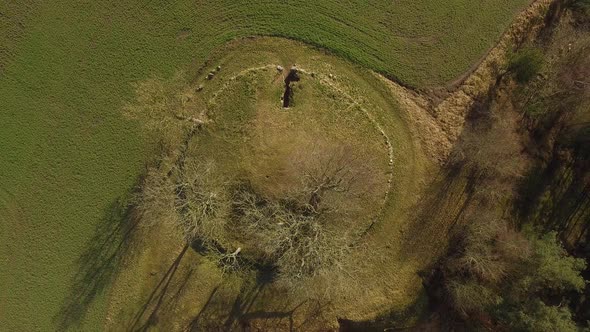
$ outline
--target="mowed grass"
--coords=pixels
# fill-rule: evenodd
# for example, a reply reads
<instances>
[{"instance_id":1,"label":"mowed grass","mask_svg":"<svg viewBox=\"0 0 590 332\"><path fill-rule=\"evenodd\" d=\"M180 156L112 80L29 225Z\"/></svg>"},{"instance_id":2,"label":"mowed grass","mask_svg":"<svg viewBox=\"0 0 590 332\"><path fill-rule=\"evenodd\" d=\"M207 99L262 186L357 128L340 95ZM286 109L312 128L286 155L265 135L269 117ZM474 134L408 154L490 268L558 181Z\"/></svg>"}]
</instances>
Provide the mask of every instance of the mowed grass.
<instances>
[{"instance_id":1,"label":"mowed grass","mask_svg":"<svg viewBox=\"0 0 590 332\"><path fill-rule=\"evenodd\" d=\"M292 2L264 1L177 1L173 3L149 1L86 2L82 1L20 2L8 1L0 3L0 178L0 286L0 326L7 330L55 330L55 318L71 290L71 281L79 269L78 259L100 221L110 214L109 207L134 184L149 150L134 124L122 119L120 107L133 97L131 83L153 75L168 76L178 69L192 70L201 64L215 48L236 37L260 34L285 36L328 48L335 53L416 86L441 85L460 75L493 43L525 0L446 1L351 1L346 3L323 0ZM99 292L83 329L100 329L104 294Z\"/></svg>"}]
</instances>

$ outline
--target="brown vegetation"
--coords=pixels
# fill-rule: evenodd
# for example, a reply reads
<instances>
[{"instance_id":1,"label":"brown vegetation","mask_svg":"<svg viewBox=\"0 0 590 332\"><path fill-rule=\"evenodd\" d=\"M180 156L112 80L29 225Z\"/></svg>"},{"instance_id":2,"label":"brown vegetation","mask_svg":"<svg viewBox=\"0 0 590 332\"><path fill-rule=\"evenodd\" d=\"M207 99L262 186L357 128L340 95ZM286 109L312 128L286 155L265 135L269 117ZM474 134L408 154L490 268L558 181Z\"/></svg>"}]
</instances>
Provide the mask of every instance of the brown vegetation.
<instances>
[{"instance_id":1,"label":"brown vegetation","mask_svg":"<svg viewBox=\"0 0 590 332\"><path fill-rule=\"evenodd\" d=\"M338 195L359 195L354 186L357 175L351 167L352 162L346 150L342 148L334 151L315 151L318 155L298 161L302 171L301 185L282 198L268 198L258 193L247 182L222 178L216 170L215 163L182 157L169 167L164 167L168 163L164 161L149 169L136 200L136 206L144 222L151 224L159 222L173 222L182 231L188 244L196 242L225 270L236 270L258 266L267 266L276 270L283 280L292 280L316 276L326 269L337 268L341 270L355 238L363 229L353 228L342 229L343 225L352 225L347 221L346 205Z\"/></svg>"},{"instance_id":2,"label":"brown vegetation","mask_svg":"<svg viewBox=\"0 0 590 332\"><path fill-rule=\"evenodd\" d=\"M459 169L459 174L477 179L468 205L463 211L463 226L454 228L454 238L446 257L439 261L430 279L430 289L441 306L451 314L453 324L460 324L468 329L480 327L495 330L501 329L531 331L546 330L577 331L572 309L565 304L586 286L581 274L586 266L584 260L569 256L557 235L562 223L558 213L534 214L531 219L518 219L511 211L512 203L524 201L529 213L536 209L529 194L517 186L530 170L531 161L524 148L529 132L518 129L521 123L527 124L535 136L543 133L546 144L561 151L561 157L552 160L553 167L567 159L577 165L556 183L549 181L550 191L558 196L536 196L540 201L563 209L583 199L584 195L572 196L585 186L587 177L580 173L584 161L582 144L573 142L587 134L571 125L573 119L580 124L579 107L588 101L583 76L586 71L587 50L571 42L565 55L543 56L551 60L543 71L530 77L530 83L518 89L511 80L503 78L485 100L471 110L470 120L451 156L449 167ZM533 170L529 180L546 182L550 173L542 174ZM546 149L544 145L539 145L532 157L543 156L540 152ZM522 122L514 111L522 107L525 111ZM533 105L544 112L532 112L522 105ZM541 221L548 222L538 229Z\"/></svg>"}]
</instances>

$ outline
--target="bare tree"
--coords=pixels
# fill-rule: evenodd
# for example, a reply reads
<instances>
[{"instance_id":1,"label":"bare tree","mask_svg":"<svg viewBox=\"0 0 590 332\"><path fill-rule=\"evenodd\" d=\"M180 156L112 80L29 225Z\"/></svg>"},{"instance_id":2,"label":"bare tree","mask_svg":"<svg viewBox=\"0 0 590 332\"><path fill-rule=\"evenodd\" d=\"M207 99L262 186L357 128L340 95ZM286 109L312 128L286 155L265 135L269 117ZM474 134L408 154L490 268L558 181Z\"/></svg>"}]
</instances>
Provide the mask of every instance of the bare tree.
<instances>
[{"instance_id":1,"label":"bare tree","mask_svg":"<svg viewBox=\"0 0 590 332\"><path fill-rule=\"evenodd\" d=\"M269 198L242 183L231 183L213 163L186 156L186 148L191 137L206 121L204 102L199 99L182 72L167 80L153 78L136 84L136 101L125 106L124 111L128 117L139 120L144 127L161 139L162 158L149 168L135 199L135 205L146 225L162 222L172 222L180 231L188 243L202 246L207 255L225 271L239 271L260 263L274 265L282 279L289 282L322 275L333 269L344 271L357 232L349 226L363 223L352 222L353 210L359 208L351 198L362 196L369 174L363 162L358 161L350 147L322 142L294 156L295 176L300 178L299 185L285 193L282 198Z\"/></svg>"},{"instance_id":2,"label":"bare tree","mask_svg":"<svg viewBox=\"0 0 590 332\"><path fill-rule=\"evenodd\" d=\"M142 182L140 190L133 199L135 207L141 217L142 223L149 226L159 223L169 222L175 225L178 223L178 217L174 210L175 201L176 197L174 191L174 185L172 181L160 167L149 167Z\"/></svg>"},{"instance_id":3,"label":"bare tree","mask_svg":"<svg viewBox=\"0 0 590 332\"><path fill-rule=\"evenodd\" d=\"M319 212L320 205L322 198L327 192L331 191L343 193L349 191L354 183L356 176L354 171L351 167L349 156L344 149L339 149L334 153L324 156L324 159L314 163L304 170L303 187L302 192L308 196L308 205L315 213Z\"/></svg>"},{"instance_id":4,"label":"bare tree","mask_svg":"<svg viewBox=\"0 0 590 332\"><path fill-rule=\"evenodd\" d=\"M328 193L348 194L353 186L356 172L350 168L349 158L342 149L339 154L325 155L309 165L303 172L304 177L301 181L301 188L294 190L298 195L271 199L258 193L246 183L231 184L221 174L213 162L204 162L194 158L180 158L171 166L150 169L144 182L138 205L146 219L154 222L160 219L173 220L182 232L188 243L198 242L223 271L238 271L253 265L252 263L270 264L275 266L282 280L290 282L320 275L332 270L346 270L345 263L352 250L352 244L357 234L333 212L339 209L334 200L324 200ZM241 243L239 247L231 247L236 243Z\"/></svg>"},{"instance_id":5,"label":"bare tree","mask_svg":"<svg viewBox=\"0 0 590 332\"><path fill-rule=\"evenodd\" d=\"M236 186L233 193L232 200L234 214L232 224L250 239L255 251L263 253L263 259L275 265L282 280L292 285L295 281L319 276L335 269L342 271L349 268L345 266L353 249L353 242L362 230L350 226L355 224L349 220L346 205L351 197L362 194L363 189L357 180L363 176L364 167L358 165L352 152L347 147L318 144L310 149L295 155L292 163L296 166L301 178L299 186L288 191L282 199L272 199L262 196L246 183Z\"/></svg>"},{"instance_id":6,"label":"bare tree","mask_svg":"<svg viewBox=\"0 0 590 332\"><path fill-rule=\"evenodd\" d=\"M273 242L276 258L276 263L279 268L281 276L286 279L299 279L305 277L316 276L328 270L342 267L352 248L352 237L350 237L346 230L333 231L328 227L317 220L313 220L313 218L302 218L304 219L289 223L277 228L276 233L277 240Z\"/></svg>"},{"instance_id":7,"label":"bare tree","mask_svg":"<svg viewBox=\"0 0 590 332\"><path fill-rule=\"evenodd\" d=\"M378 177L367 167L367 160L359 160L359 151L354 151L351 146L336 143L316 142L312 146L293 154L289 163L294 167L293 173L300 179L299 185L295 185L285 195L298 201L311 213L334 214L336 218L343 219L353 215L363 209L360 198L371 197L370 190L376 190L375 182Z\"/></svg>"},{"instance_id":8,"label":"bare tree","mask_svg":"<svg viewBox=\"0 0 590 332\"><path fill-rule=\"evenodd\" d=\"M206 122L204 108L200 104L194 88L190 86L183 72L178 72L171 78L167 80L152 78L135 84L136 100L126 105L122 110L127 117L140 121L143 127L156 134L158 138L168 141L172 146L176 146L179 140L183 138L185 133L201 126Z\"/></svg>"},{"instance_id":9,"label":"bare tree","mask_svg":"<svg viewBox=\"0 0 590 332\"><path fill-rule=\"evenodd\" d=\"M175 180L175 197L174 208L178 216L184 234L189 242L197 238L214 240L223 237L224 228L229 215L230 201L225 182L216 171L214 163L210 162L203 163L191 158L183 160L181 166L175 169L173 173Z\"/></svg>"},{"instance_id":10,"label":"bare tree","mask_svg":"<svg viewBox=\"0 0 590 332\"><path fill-rule=\"evenodd\" d=\"M247 187L242 186L239 192L235 193L233 201L235 214L234 226L249 238L255 251L263 253L265 261L269 261L277 267L280 276L283 280L288 281L316 276L329 269L342 267L347 256L352 249L353 235L349 230L343 229L333 220L328 220L324 212L327 209L310 206L308 203L302 204L297 200L287 198L282 200L274 201L262 197ZM309 197L313 197L313 192L308 192Z\"/></svg>"}]
</instances>

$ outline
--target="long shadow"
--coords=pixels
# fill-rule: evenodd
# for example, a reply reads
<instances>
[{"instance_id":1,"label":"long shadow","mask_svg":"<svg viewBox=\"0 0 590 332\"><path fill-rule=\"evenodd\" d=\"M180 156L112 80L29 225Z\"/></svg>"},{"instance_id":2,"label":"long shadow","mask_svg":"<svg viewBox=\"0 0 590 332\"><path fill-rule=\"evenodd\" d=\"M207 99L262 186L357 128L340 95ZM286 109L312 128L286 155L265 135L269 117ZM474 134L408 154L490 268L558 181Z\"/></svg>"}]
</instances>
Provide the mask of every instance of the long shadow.
<instances>
[{"instance_id":1,"label":"long shadow","mask_svg":"<svg viewBox=\"0 0 590 332\"><path fill-rule=\"evenodd\" d=\"M304 320L297 326L295 326L294 313L300 308L309 301L304 301L288 310L287 309L280 311L256 311L243 313L239 318L240 327L245 331L251 329L255 329L256 331L275 330L280 327L284 327L286 331L304 330L304 326L313 318L319 315L325 305L316 305L315 310L308 314L308 318ZM288 327L283 324L284 319L287 321Z\"/></svg>"},{"instance_id":2,"label":"long shadow","mask_svg":"<svg viewBox=\"0 0 590 332\"><path fill-rule=\"evenodd\" d=\"M589 267L590 265L590 122L568 123L564 127L560 128L549 154L538 158L536 165L529 173L520 187L520 198L515 207L516 211L519 215L522 222L528 222L533 224L544 231L557 231L565 247L569 253L576 257L585 259ZM586 284L585 290L579 294L572 292L568 299L575 321L583 324L590 319L590 284ZM549 122L553 127L564 123L559 118L563 114L557 114ZM543 127L537 138L541 142L550 131ZM581 273L585 280L590 280L590 267ZM574 108L567 108L568 113Z\"/></svg>"},{"instance_id":3,"label":"long shadow","mask_svg":"<svg viewBox=\"0 0 590 332\"><path fill-rule=\"evenodd\" d=\"M211 293L206 303L197 316L193 319L188 328L189 331L231 331L241 316L249 310L268 283L264 281L257 280L253 283L245 282L242 286L238 295L234 298L233 302L225 296L228 295L218 292L218 286Z\"/></svg>"},{"instance_id":4,"label":"long shadow","mask_svg":"<svg viewBox=\"0 0 590 332\"><path fill-rule=\"evenodd\" d=\"M134 317L128 330L135 331L144 331L158 323L157 322L158 314L170 287L172 281L184 256L189 248L188 243L178 255L168 269L151 293L147 300ZM176 299L192 274L192 270L187 273L177 289L176 293L171 297Z\"/></svg>"},{"instance_id":5,"label":"long shadow","mask_svg":"<svg viewBox=\"0 0 590 332\"><path fill-rule=\"evenodd\" d=\"M189 331L197 331L199 326L199 323L204 320L204 318L203 320L204 315L210 306L218 291L220 286L216 286L212 291L209 296L206 302L199 312L192 321L189 325L188 328Z\"/></svg>"},{"instance_id":6,"label":"long shadow","mask_svg":"<svg viewBox=\"0 0 590 332\"><path fill-rule=\"evenodd\" d=\"M466 122L462 133L453 147L448 161L435 176L420 200L411 210L415 212L403 234L399 251L395 256L404 261L419 261L424 264L423 270L418 272L424 279L425 286L429 279L428 274L436 263L439 257L447 251L454 233L461 230L468 221L471 214L478 210L482 199L481 188L488 184L490 175L485 173L487 165L481 164L478 156L481 152L481 147L491 143L482 138L493 133L494 125L490 110L496 96L493 87L489 93L482 95L474 104L466 118ZM340 331L424 331L437 330L437 326L441 323L436 315L429 317L420 317L418 325L409 327L402 324L416 313L431 313L436 311L437 302L432 301L431 287L426 287L421 301L417 301L404 312L393 311L369 321L356 321L343 318L339 319ZM501 77L495 84L501 84Z\"/></svg>"},{"instance_id":7,"label":"long shadow","mask_svg":"<svg viewBox=\"0 0 590 332\"><path fill-rule=\"evenodd\" d=\"M418 297L405 311L395 311L387 312L379 316L374 319L361 321L362 320L353 320L342 318L338 318L339 332L371 332L394 331L431 331L431 327L437 323L437 315L431 314L432 310L432 305L425 295ZM418 317L418 323L412 323L410 327L405 323L411 318L415 318L415 313L420 313L420 317Z\"/></svg>"},{"instance_id":8,"label":"long shadow","mask_svg":"<svg viewBox=\"0 0 590 332\"><path fill-rule=\"evenodd\" d=\"M485 181L481 168L473 161L479 152L478 145L487 143L480 142L480 133L487 132L492 129L493 123L490 110L493 106L496 93L496 87L503 83L501 75L487 93L483 94L477 98L466 116L466 121L461 134L453 147L448 161L441 169L429 186L423 197L413 209L416 213L413 217L409 226L404 232L399 256L405 259L423 259L426 252L432 259L443 253L452 233L463 224L465 213L474 203L476 191Z\"/></svg>"},{"instance_id":9,"label":"long shadow","mask_svg":"<svg viewBox=\"0 0 590 332\"><path fill-rule=\"evenodd\" d=\"M250 283L246 282L241 288L239 294L232 299L222 292L219 291L219 286L212 291L207 301L203 307L188 326L187 330L192 331L248 331L253 330L257 331L272 330L278 329L292 331L296 330L294 316L295 312L307 302L305 300L289 309L282 309L269 311L259 310L252 310L255 304L265 303L261 296L262 292L273 280L266 275L268 272L262 272L257 276L256 281ZM301 324L305 324L304 320Z\"/></svg>"},{"instance_id":10,"label":"long shadow","mask_svg":"<svg viewBox=\"0 0 590 332\"><path fill-rule=\"evenodd\" d=\"M79 266L78 273L74 276L70 293L65 299L59 312L54 316L54 320L59 330L64 330L72 327L80 322L88 312L90 306L97 297L103 294L112 281L127 251L137 225L137 221L128 205L120 201L116 201L106 209L104 217L97 225L93 236L88 242L77 262Z\"/></svg>"},{"instance_id":11,"label":"long shadow","mask_svg":"<svg viewBox=\"0 0 590 332\"><path fill-rule=\"evenodd\" d=\"M423 200L416 207L417 213L414 217L413 221L403 235L400 256L409 259L423 256L424 252L435 253L441 253L449 236L461 222L465 212L473 200L475 190L480 182L479 172L458 165L441 171Z\"/></svg>"},{"instance_id":12,"label":"long shadow","mask_svg":"<svg viewBox=\"0 0 590 332\"><path fill-rule=\"evenodd\" d=\"M520 200L516 205L516 209L523 221L530 221L546 231L557 231L570 250L576 250L579 245L585 246L585 237L588 233L590 226L590 167L586 156L576 156L569 160L563 160L560 153L554 152L550 161L545 164L541 164L532 170L521 186Z\"/></svg>"}]
</instances>

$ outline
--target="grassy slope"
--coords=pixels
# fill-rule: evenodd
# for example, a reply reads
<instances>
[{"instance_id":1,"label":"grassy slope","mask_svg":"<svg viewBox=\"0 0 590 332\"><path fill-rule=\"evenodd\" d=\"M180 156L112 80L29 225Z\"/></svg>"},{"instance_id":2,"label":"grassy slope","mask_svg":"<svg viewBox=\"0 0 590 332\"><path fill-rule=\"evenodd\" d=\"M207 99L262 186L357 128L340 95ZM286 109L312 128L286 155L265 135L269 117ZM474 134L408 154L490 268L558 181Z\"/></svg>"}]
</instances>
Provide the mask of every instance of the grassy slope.
<instances>
[{"instance_id":1,"label":"grassy slope","mask_svg":"<svg viewBox=\"0 0 590 332\"><path fill-rule=\"evenodd\" d=\"M355 138L355 142L349 142L352 147L359 144L376 156L381 149L381 167L387 169L387 158L382 138L359 110L348 106L349 101L340 93L336 93L327 85L305 74L295 89L296 107L286 112L278 106L282 79L276 80L276 71L245 75L236 79L220 94L219 89L234 74L244 69L272 63L286 65L292 63L320 75L335 74L336 83L366 108L378 121L391 140L395 160L393 188L385 207L384 216L363 243L371 248L372 257L362 257L363 273L356 276L358 284L332 295L329 304L320 301L325 322L306 322L307 315L318 316L310 306L299 307L295 316L295 325L306 324L297 330L320 330L335 323L335 317L366 318L384 310L405 308L415 300L420 288L420 281L416 273L423 265L431 251L421 252L410 250L415 255L402 261L395 259L404 248L400 248L402 230L420 189L420 184L428 179L427 163L420 149L413 146L406 122L400 118L398 106L385 85L367 71L334 57L323 55L298 43L272 38L260 38L233 43L219 52L221 58L214 57L214 64L220 63L223 68L212 81L200 80L206 87L196 97L208 100L216 94L215 105L209 109L213 121L206 130L194 137L188 154L217 159L232 174L245 168L249 177L266 190L279 182L278 178L294 171L280 167L281 154L292 148L312 147L306 140L318 141L339 135ZM245 295L235 285L253 283L253 278L234 278L229 281L219 279L220 271L200 262L193 251L183 258L173 276L164 277L183 246L178 236L169 230L169 225L163 223L152 227L145 227L132 248L134 255L114 282L107 328L141 326L153 312L158 318L155 328L161 330L176 330L186 327L191 320L198 318L200 330L207 331L206 325L218 327L226 318L243 314L283 312L298 305L301 301L300 294L290 294L273 285L263 285L264 290L247 306L240 307L239 314L229 312L236 309L232 304L236 297ZM204 305L208 297L218 287L225 291L213 297L213 303L224 303L220 307ZM327 287L316 280L309 283L309 289L318 290ZM268 319L264 328L271 330L282 322ZM381 201L364 205L376 212ZM252 89L256 85L256 103L252 98ZM338 119L333 118L334 112L341 112ZM249 248L239 245L247 255ZM263 166L274 158L271 167ZM361 157L367 164L371 163L367 157ZM358 156L366 151L357 151L353 153ZM310 98L321 91L321 97ZM371 168L377 172L379 165ZM321 118L321 124L313 124Z\"/></svg>"},{"instance_id":2,"label":"grassy slope","mask_svg":"<svg viewBox=\"0 0 590 332\"><path fill-rule=\"evenodd\" d=\"M130 83L154 73L168 75L176 69L202 62L213 48L234 37L255 34L285 35L328 47L340 54L381 71L389 72L410 84L441 84L457 76L481 55L510 20L511 13L527 1L495 0L478 1L454 0L450 2L404 0L395 2L379 1L340 4L336 1L308 1L299 3L268 1L179 1L174 3L135 1L105 3L56 1L37 4L0 4L0 20L3 31L10 31L0 38L0 120L2 124L0 164L0 224L2 269L0 273L0 324L7 329L51 329L53 318L68 291L69 280L77 269L77 257L110 204L131 186L142 165L144 146L135 128L120 118L119 111L121 104L130 97ZM179 33L187 27L192 32L184 38L179 38ZM99 320L99 309L93 317Z\"/></svg>"}]
</instances>

